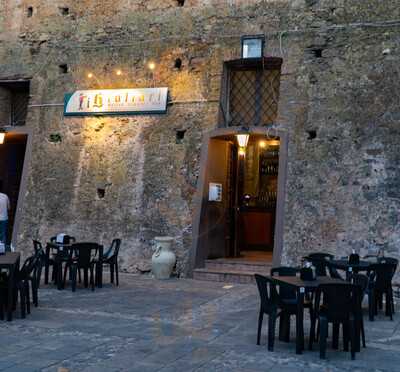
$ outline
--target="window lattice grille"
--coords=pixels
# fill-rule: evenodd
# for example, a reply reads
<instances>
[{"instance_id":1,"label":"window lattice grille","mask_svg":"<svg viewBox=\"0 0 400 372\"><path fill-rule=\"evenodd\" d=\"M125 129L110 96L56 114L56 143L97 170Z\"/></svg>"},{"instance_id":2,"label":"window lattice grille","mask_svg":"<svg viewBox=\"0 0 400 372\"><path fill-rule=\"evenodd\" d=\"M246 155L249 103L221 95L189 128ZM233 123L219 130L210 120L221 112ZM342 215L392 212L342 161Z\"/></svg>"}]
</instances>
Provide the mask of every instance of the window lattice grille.
<instances>
[{"instance_id":1,"label":"window lattice grille","mask_svg":"<svg viewBox=\"0 0 400 372\"><path fill-rule=\"evenodd\" d=\"M23 91L16 91L12 93L11 112L11 125L18 126L25 125L26 119L29 100L29 92Z\"/></svg>"},{"instance_id":2,"label":"window lattice grille","mask_svg":"<svg viewBox=\"0 0 400 372\"><path fill-rule=\"evenodd\" d=\"M234 70L230 72L229 97L228 126L262 126L275 122L277 116L279 96L280 78L280 70Z\"/></svg>"}]
</instances>

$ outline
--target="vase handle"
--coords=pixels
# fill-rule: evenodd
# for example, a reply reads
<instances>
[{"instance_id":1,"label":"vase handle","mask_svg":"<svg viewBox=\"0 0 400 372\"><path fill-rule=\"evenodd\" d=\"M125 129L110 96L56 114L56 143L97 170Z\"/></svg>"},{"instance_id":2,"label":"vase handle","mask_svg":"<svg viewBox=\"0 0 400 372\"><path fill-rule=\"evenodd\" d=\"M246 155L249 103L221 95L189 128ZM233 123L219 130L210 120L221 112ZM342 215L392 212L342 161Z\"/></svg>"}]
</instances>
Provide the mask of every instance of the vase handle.
<instances>
[{"instance_id":1,"label":"vase handle","mask_svg":"<svg viewBox=\"0 0 400 372\"><path fill-rule=\"evenodd\" d=\"M161 245L157 245L156 247L155 254L154 252L155 257L159 257L161 253L162 247Z\"/></svg>"}]
</instances>

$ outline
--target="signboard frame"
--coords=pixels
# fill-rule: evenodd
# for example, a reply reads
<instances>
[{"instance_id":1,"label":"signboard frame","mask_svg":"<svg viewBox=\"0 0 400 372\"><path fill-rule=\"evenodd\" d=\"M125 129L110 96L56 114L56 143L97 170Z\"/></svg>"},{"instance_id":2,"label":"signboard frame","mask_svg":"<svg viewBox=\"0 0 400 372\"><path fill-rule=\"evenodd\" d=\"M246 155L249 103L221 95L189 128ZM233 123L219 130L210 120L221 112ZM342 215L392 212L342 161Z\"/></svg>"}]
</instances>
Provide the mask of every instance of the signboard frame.
<instances>
[{"instance_id":1,"label":"signboard frame","mask_svg":"<svg viewBox=\"0 0 400 372\"><path fill-rule=\"evenodd\" d=\"M78 90L73 93L68 93L64 95L64 117L104 116L115 116L138 115L166 114L168 105L168 87L162 87L160 88L135 88L113 89ZM126 95L128 92L133 95L137 94L142 95L158 92L161 96L160 105L155 107L154 109L145 109L141 110L139 105L136 109L129 109L118 111L103 111L99 110L91 111L78 110L68 111L68 108L74 96L90 92L92 95L108 93L115 91L117 96L119 91Z\"/></svg>"}]
</instances>

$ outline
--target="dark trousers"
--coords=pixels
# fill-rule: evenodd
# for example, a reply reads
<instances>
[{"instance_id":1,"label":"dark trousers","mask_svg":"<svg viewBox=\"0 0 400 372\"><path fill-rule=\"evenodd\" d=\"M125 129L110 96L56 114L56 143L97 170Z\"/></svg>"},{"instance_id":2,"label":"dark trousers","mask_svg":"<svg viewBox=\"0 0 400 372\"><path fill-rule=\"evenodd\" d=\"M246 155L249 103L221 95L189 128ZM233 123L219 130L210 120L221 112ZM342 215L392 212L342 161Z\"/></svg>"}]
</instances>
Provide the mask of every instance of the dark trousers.
<instances>
[{"instance_id":1,"label":"dark trousers","mask_svg":"<svg viewBox=\"0 0 400 372\"><path fill-rule=\"evenodd\" d=\"M6 245L7 241L7 235L8 221L6 220L4 221L0 221L0 242L4 242Z\"/></svg>"}]
</instances>

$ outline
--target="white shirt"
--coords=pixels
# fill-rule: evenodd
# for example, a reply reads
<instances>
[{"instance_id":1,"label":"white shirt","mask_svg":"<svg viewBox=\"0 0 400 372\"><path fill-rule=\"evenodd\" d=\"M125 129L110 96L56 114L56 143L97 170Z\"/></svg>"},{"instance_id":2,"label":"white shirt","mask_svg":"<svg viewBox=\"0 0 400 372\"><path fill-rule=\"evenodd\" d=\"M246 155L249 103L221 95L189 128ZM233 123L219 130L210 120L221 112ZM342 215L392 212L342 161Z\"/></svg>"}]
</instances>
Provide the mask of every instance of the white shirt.
<instances>
[{"instance_id":1,"label":"white shirt","mask_svg":"<svg viewBox=\"0 0 400 372\"><path fill-rule=\"evenodd\" d=\"M10 204L8 196L6 194L0 193L0 221L7 221L8 219L8 211L10 208Z\"/></svg>"}]
</instances>

